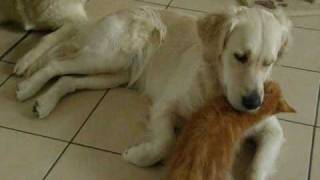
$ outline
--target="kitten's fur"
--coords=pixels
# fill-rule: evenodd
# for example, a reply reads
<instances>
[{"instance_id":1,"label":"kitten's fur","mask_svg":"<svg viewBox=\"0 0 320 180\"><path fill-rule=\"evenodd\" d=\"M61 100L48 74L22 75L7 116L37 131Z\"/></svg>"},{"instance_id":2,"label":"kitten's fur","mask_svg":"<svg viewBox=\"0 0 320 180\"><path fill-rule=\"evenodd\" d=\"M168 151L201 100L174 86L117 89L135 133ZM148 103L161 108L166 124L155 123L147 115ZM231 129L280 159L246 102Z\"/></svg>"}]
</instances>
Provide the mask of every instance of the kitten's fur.
<instances>
[{"instance_id":1,"label":"kitten's fur","mask_svg":"<svg viewBox=\"0 0 320 180\"><path fill-rule=\"evenodd\" d=\"M291 108L283 98L279 85L273 82L266 83L266 93L263 106L255 113L248 113L235 111L228 103L224 97L221 97L214 99L209 104L193 115L191 120L186 123L178 140L176 148L172 156L169 160L169 180L226 180L231 179L231 173L236 149L248 130L267 116L283 112L295 112L293 108Z\"/></svg>"}]
</instances>

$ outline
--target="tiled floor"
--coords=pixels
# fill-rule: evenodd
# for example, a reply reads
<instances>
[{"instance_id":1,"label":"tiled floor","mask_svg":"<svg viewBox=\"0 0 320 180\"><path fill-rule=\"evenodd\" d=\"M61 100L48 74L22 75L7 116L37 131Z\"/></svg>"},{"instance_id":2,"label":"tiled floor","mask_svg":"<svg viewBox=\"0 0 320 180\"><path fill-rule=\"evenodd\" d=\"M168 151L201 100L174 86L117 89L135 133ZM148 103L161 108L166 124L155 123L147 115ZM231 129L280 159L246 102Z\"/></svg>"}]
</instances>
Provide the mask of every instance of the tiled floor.
<instances>
[{"instance_id":1,"label":"tiled floor","mask_svg":"<svg viewBox=\"0 0 320 180\"><path fill-rule=\"evenodd\" d=\"M125 148L140 141L145 128L148 104L147 100L130 90L122 89L107 91L84 91L69 96L64 99L50 117L44 120L38 120L33 117L31 111L33 100L23 103L17 102L15 98L15 88L18 78L11 75L12 68L17 59L26 52L42 37L42 33L27 33L10 28L0 27L0 160L0 180L106 180L133 180L162 179L164 172L161 167L156 167L143 169L132 166L123 161L119 155ZM320 71L320 16L304 16L302 17L292 17L295 27L293 31L294 43L286 58L281 61L274 71L274 78L279 81L286 92L285 96L294 104L298 111L297 115L288 115L280 117L287 141L282 150L278 164L277 173L273 176L272 180L320 180L320 116L316 114L320 112L319 99ZM88 10L91 17L96 19L115 10L136 5L150 5L194 15L200 15L210 11L217 11L230 4L236 4L234 0L143 0L139 1L121 0L91 0L88 5ZM300 4L299 0L292 1Z\"/></svg>"}]
</instances>

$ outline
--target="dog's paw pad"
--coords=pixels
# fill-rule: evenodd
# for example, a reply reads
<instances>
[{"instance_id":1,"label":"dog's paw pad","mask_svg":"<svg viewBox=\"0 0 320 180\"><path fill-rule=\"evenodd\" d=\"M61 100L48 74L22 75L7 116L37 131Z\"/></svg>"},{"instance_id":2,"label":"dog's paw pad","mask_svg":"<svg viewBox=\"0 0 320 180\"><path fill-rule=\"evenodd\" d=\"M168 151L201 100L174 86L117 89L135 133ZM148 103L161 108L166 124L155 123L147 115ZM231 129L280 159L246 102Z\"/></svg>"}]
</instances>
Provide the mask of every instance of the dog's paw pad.
<instances>
[{"instance_id":1,"label":"dog's paw pad","mask_svg":"<svg viewBox=\"0 0 320 180\"><path fill-rule=\"evenodd\" d=\"M39 116L39 110L38 112L39 105L37 101L36 101L34 105L33 106L33 110L32 111L37 118L39 118L40 114Z\"/></svg>"}]
</instances>

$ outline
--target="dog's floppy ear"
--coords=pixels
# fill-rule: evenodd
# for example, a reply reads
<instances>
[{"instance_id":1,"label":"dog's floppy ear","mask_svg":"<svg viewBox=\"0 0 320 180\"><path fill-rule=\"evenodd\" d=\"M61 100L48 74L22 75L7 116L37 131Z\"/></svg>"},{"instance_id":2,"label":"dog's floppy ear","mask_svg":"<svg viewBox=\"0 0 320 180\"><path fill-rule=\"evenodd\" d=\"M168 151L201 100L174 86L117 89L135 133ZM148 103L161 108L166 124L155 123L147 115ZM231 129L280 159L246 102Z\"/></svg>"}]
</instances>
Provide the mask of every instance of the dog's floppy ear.
<instances>
[{"instance_id":1,"label":"dog's floppy ear","mask_svg":"<svg viewBox=\"0 0 320 180\"><path fill-rule=\"evenodd\" d=\"M222 49L226 42L227 36L230 30L231 22L230 24L230 19L229 15L225 14L221 14L217 15L209 14L203 18L199 19L197 23L198 27L198 32L199 36L204 44L207 45L214 43L222 47L217 48Z\"/></svg>"},{"instance_id":2,"label":"dog's floppy ear","mask_svg":"<svg viewBox=\"0 0 320 180\"><path fill-rule=\"evenodd\" d=\"M272 12L275 17L279 22L282 26L282 29L281 29L283 33L282 38L282 43L279 52L279 57L281 57L287 50L290 47L292 39L291 35L292 23L289 19L285 14L283 10L281 9L275 9L277 10L273 10Z\"/></svg>"},{"instance_id":3,"label":"dog's floppy ear","mask_svg":"<svg viewBox=\"0 0 320 180\"><path fill-rule=\"evenodd\" d=\"M214 47L214 50L214 51L218 51L216 55L218 58L221 54L225 46L229 36L231 32L234 28L236 24L236 18L234 18L235 14L236 14L246 8L244 7L235 7L228 9L227 13L217 14L219 15L213 14L209 14L204 17L200 18L197 22L198 32L198 34L203 43L205 47L210 47L208 48ZM213 49L210 49L211 52Z\"/></svg>"}]
</instances>

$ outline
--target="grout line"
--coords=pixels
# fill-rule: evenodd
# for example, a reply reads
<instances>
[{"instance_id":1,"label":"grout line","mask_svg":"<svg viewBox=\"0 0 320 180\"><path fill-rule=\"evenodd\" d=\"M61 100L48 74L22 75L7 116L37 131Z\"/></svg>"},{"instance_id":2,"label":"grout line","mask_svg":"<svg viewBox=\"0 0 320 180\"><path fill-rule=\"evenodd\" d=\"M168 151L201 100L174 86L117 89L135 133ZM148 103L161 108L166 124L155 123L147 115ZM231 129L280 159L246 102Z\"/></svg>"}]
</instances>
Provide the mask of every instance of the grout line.
<instances>
[{"instance_id":1,"label":"grout line","mask_svg":"<svg viewBox=\"0 0 320 180\"><path fill-rule=\"evenodd\" d=\"M14 75L10 74L4 81L0 83L0 87L1 87Z\"/></svg>"},{"instance_id":2,"label":"grout line","mask_svg":"<svg viewBox=\"0 0 320 180\"><path fill-rule=\"evenodd\" d=\"M83 144L79 143L75 143L73 142L70 144L75 145L87 148L92 149L99 151L105 152L118 155L121 155L121 153L108 150L101 148L100 148L93 146Z\"/></svg>"},{"instance_id":3,"label":"grout line","mask_svg":"<svg viewBox=\"0 0 320 180\"><path fill-rule=\"evenodd\" d=\"M0 56L0 61L2 61L2 59L6 56L16 47L25 39L27 38L30 33L31 32L27 32L16 42L7 50Z\"/></svg>"},{"instance_id":4,"label":"grout line","mask_svg":"<svg viewBox=\"0 0 320 180\"><path fill-rule=\"evenodd\" d=\"M64 154L70 145L70 143L68 143L63 150L59 155L52 165L48 170L42 180L45 180L51 172L55 166Z\"/></svg>"},{"instance_id":5,"label":"grout line","mask_svg":"<svg viewBox=\"0 0 320 180\"><path fill-rule=\"evenodd\" d=\"M294 66L282 65L280 63L280 66L286 68L299 70L311 72L318 73L320 73L320 71L315 70L311 70L303 68L295 67Z\"/></svg>"},{"instance_id":6,"label":"grout line","mask_svg":"<svg viewBox=\"0 0 320 180\"><path fill-rule=\"evenodd\" d=\"M313 31L318 31L319 33L320 29L315 28L305 27L297 25L295 25L292 27L299 29L301 29Z\"/></svg>"},{"instance_id":7,"label":"grout line","mask_svg":"<svg viewBox=\"0 0 320 180\"><path fill-rule=\"evenodd\" d=\"M154 2L150 2L142 0L136 0L134 1L142 2L147 4L151 4L161 6L166 7L167 5L159 3Z\"/></svg>"},{"instance_id":8,"label":"grout line","mask_svg":"<svg viewBox=\"0 0 320 180\"><path fill-rule=\"evenodd\" d=\"M171 1L167 4L166 9L168 9L172 3L173 1L174 0L169 0Z\"/></svg>"},{"instance_id":9,"label":"grout line","mask_svg":"<svg viewBox=\"0 0 320 180\"><path fill-rule=\"evenodd\" d=\"M80 127L71 139L63 150L59 155L58 157L52 165L48 170L45 175L42 179L43 180L45 180L51 172L61 158L72 143L73 141L84 126L90 118L91 116L95 111L102 101L109 91L110 90L106 90L106 91L103 95L99 100L92 110L89 114L85 121L84 121Z\"/></svg>"},{"instance_id":10,"label":"grout line","mask_svg":"<svg viewBox=\"0 0 320 180\"><path fill-rule=\"evenodd\" d=\"M315 108L317 108L316 111L315 124L314 124L316 128L318 124L319 115L320 111L319 113L320 103L320 82L319 84L318 99L317 107Z\"/></svg>"},{"instance_id":11,"label":"grout line","mask_svg":"<svg viewBox=\"0 0 320 180\"><path fill-rule=\"evenodd\" d=\"M29 132L26 131L13 128L7 127L0 125L0 128L9 130L18 132L31 135L40 137L54 140L62 142L68 143L69 141L58 138L48 136L35 133Z\"/></svg>"},{"instance_id":12,"label":"grout line","mask_svg":"<svg viewBox=\"0 0 320 180\"><path fill-rule=\"evenodd\" d=\"M72 143L76 137L80 132L90 118L93 113L94 113L97 108L101 103L105 96L108 94L109 90L106 90L105 92L99 100L93 109L90 113L87 118L82 124L75 134L74 135L70 141L70 143Z\"/></svg>"},{"instance_id":13,"label":"grout line","mask_svg":"<svg viewBox=\"0 0 320 180\"><path fill-rule=\"evenodd\" d=\"M294 121L281 118L278 118L279 120L287 122L301 125L305 126L314 127L313 125L308 124L300 122L298 122Z\"/></svg>"},{"instance_id":14,"label":"grout line","mask_svg":"<svg viewBox=\"0 0 320 180\"><path fill-rule=\"evenodd\" d=\"M191 11L204 13L208 14L209 12L195 9L183 8L184 7L171 6L171 5L170 3L170 7L173 8L187 10Z\"/></svg>"},{"instance_id":15,"label":"grout line","mask_svg":"<svg viewBox=\"0 0 320 180\"><path fill-rule=\"evenodd\" d=\"M317 98L316 115L314 125L312 137L312 142L309 162L308 175L308 180L311 180L312 168L313 163L314 147L316 135L316 128L318 121L319 110L320 104L320 82L319 84Z\"/></svg>"}]
</instances>

